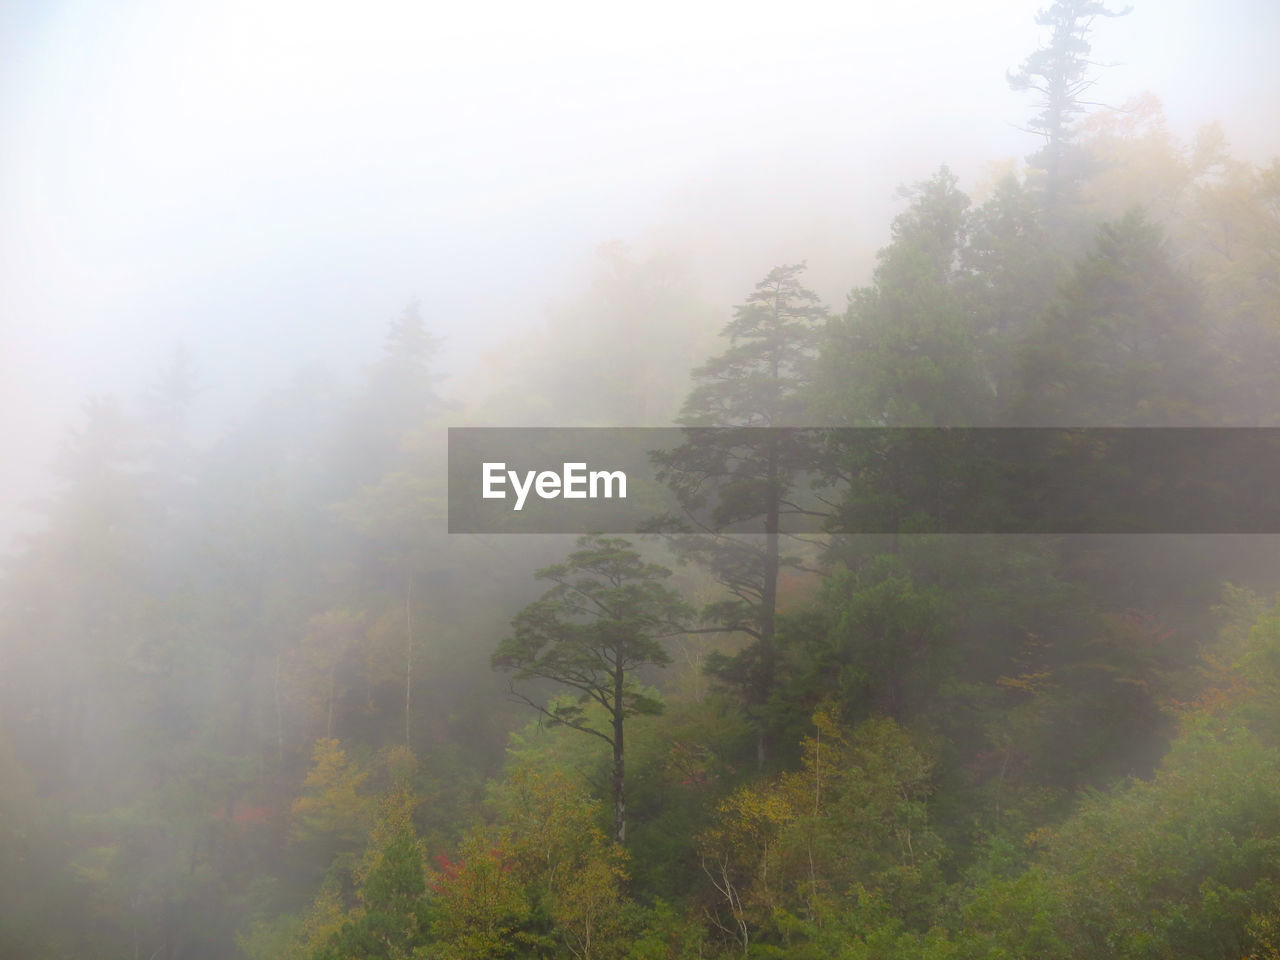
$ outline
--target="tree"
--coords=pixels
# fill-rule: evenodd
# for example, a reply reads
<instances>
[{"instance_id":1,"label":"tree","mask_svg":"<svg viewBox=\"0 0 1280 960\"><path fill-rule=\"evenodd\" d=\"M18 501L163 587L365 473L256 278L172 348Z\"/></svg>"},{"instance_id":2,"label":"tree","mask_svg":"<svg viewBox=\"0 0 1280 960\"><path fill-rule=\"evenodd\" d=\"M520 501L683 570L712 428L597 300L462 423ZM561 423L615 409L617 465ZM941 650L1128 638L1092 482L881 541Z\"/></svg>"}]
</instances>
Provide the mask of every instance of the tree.
<instances>
[{"instance_id":1,"label":"tree","mask_svg":"<svg viewBox=\"0 0 1280 960\"><path fill-rule=\"evenodd\" d=\"M1205 278L1207 304L1221 331L1225 349L1236 372L1234 421L1244 424L1274 425L1280 418L1274 387L1274 372L1280 356L1280 327L1275 323L1280 314L1280 157L1260 167L1238 162L1227 163L1222 175L1198 187L1193 195L1194 205L1186 231L1198 249L1194 252Z\"/></svg>"},{"instance_id":2,"label":"tree","mask_svg":"<svg viewBox=\"0 0 1280 960\"><path fill-rule=\"evenodd\" d=\"M137 421L112 397L87 400L83 425L68 434L55 467L59 489L46 505L47 527L30 538L21 563L6 571L0 601L0 657L5 664L4 712L0 719L30 737L43 775L87 784L109 773L104 758L126 728L141 715L138 683L147 665L141 637L147 621L145 520L148 504L142 477L142 448Z\"/></svg>"},{"instance_id":3,"label":"tree","mask_svg":"<svg viewBox=\"0 0 1280 960\"><path fill-rule=\"evenodd\" d=\"M1049 44L1033 52L1017 70L1006 75L1010 86L1017 91L1031 90L1038 93L1040 112L1029 120L1029 128L1044 138L1045 146L1032 160L1045 172L1044 191L1045 208L1052 214L1072 184L1081 174L1073 143L1074 122L1092 103L1082 98L1096 81L1089 74L1091 46L1089 38L1093 22L1098 16L1117 17L1126 15L1133 8L1127 7L1121 11L1110 11L1101 0L1056 0L1050 6L1038 12L1035 22L1051 29ZM1068 168L1073 161L1077 164L1074 170Z\"/></svg>"},{"instance_id":4,"label":"tree","mask_svg":"<svg viewBox=\"0 0 1280 960\"><path fill-rule=\"evenodd\" d=\"M965 907L965 934L977 940L965 956L1032 956L1052 958L1140 958L1266 957L1267 921L1277 914L1277 878L1280 868L1274 839L1280 827L1280 754L1276 707L1280 676L1280 622L1273 613L1264 613L1240 644L1209 650L1210 657L1237 656L1238 661L1180 715L1181 729L1151 779L1133 781L1111 792L1086 796L1070 819L1053 829L1040 831L1037 860L1023 875L982 885Z\"/></svg>"},{"instance_id":5,"label":"tree","mask_svg":"<svg viewBox=\"0 0 1280 960\"><path fill-rule=\"evenodd\" d=\"M1196 285L1175 267L1161 231L1136 209L1117 222L1100 226L1094 248L1078 264L1059 294L1024 340L1020 360L1024 384L1016 413L1019 423L1036 426L1104 425L1143 426L1185 426L1212 423L1220 417L1224 398L1222 364L1207 334L1202 298Z\"/></svg>"},{"instance_id":6,"label":"tree","mask_svg":"<svg viewBox=\"0 0 1280 960\"><path fill-rule=\"evenodd\" d=\"M316 741L312 764L303 783L304 794L293 801L294 831L300 841L319 836L332 837L348 843L353 843L363 838L368 828L369 802L362 789L370 773L348 757L339 740L323 739Z\"/></svg>"},{"instance_id":7,"label":"tree","mask_svg":"<svg viewBox=\"0 0 1280 960\"><path fill-rule=\"evenodd\" d=\"M697 837L698 857L715 893L708 916L714 926L750 956L752 944L798 917L813 925L839 915L845 905L839 898L858 891L885 900L899 919L926 914L942 882L937 866L943 852L940 840L929 826L926 803L932 788L933 759L918 748L910 735L889 718L876 717L846 731L831 708L820 707L811 718L815 729L802 743L802 769L741 787L716 805L711 824Z\"/></svg>"},{"instance_id":8,"label":"tree","mask_svg":"<svg viewBox=\"0 0 1280 960\"><path fill-rule=\"evenodd\" d=\"M316 749L317 763L306 783L324 792L313 805L310 819L351 817L343 808L376 813L362 855L350 875L356 886L356 906L344 914L330 874L294 942L306 948L310 960L410 960L427 941L429 929L427 874L423 848L413 823L413 813L420 799L412 784L418 765L411 751L403 747L392 748L384 759L389 784L377 798L357 797L354 790L364 781L365 773L354 774L354 765L346 763L337 741L319 741Z\"/></svg>"},{"instance_id":9,"label":"tree","mask_svg":"<svg viewBox=\"0 0 1280 960\"><path fill-rule=\"evenodd\" d=\"M470 835L463 842L456 859L439 856L439 871L433 871L429 884L434 898L431 927L433 955L445 960L485 960L513 956L529 937L521 928L528 923L530 909L517 878L503 861L503 851L478 835Z\"/></svg>"},{"instance_id":10,"label":"tree","mask_svg":"<svg viewBox=\"0 0 1280 960\"><path fill-rule=\"evenodd\" d=\"M1010 173L1000 179L988 199L970 212L966 226L966 241L959 254L960 274L955 285L968 318L969 328L980 348L983 370L993 395L992 423L1006 423L1007 409L1017 392L1014 344L1025 334L1028 323L1040 314L1050 300L1066 266L1048 242L1039 204L1027 184Z\"/></svg>"},{"instance_id":11,"label":"tree","mask_svg":"<svg viewBox=\"0 0 1280 960\"><path fill-rule=\"evenodd\" d=\"M826 421L845 426L979 426L991 418L992 394L975 329L977 321L960 296L961 262L967 236L969 199L957 186L957 177L944 166L933 177L901 191L912 202L891 224L892 242L879 252L872 286L852 290L844 316L835 319L826 330L814 384L814 401Z\"/></svg>"},{"instance_id":12,"label":"tree","mask_svg":"<svg viewBox=\"0 0 1280 960\"><path fill-rule=\"evenodd\" d=\"M362 486L374 483L400 466L405 438L445 405L436 392L437 376L431 368L442 342L428 332L419 300L413 299L404 309L399 317L389 323L383 356L368 369L368 383L353 405L334 452L330 470L334 479L334 493L341 495L350 494Z\"/></svg>"},{"instance_id":13,"label":"tree","mask_svg":"<svg viewBox=\"0 0 1280 960\"><path fill-rule=\"evenodd\" d=\"M730 339L730 348L693 371L695 386L685 402L680 422L689 428L682 446L653 454L659 477L672 488L686 515L682 528L692 519L702 535L674 539L678 552L703 564L732 596L707 606L703 615L720 629L745 633L753 640L736 658L711 663L720 676L743 687L748 708L758 719L757 760L764 766L767 727L762 711L773 690L778 660L775 639L778 576L782 566L799 562L782 556L779 549L780 520L787 513L805 512L792 496L800 472L812 462L812 433L774 428L802 426L806 417L806 392L811 384L819 334L828 314L816 295L799 283L804 263L776 267L760 282L721 333ZM747 533L757 521L763 526L763 543L723 532L730 526ZM696 510L711 507L706 519L694 519ZM707 431L700 427L741 428Z\"/></svg>"},{"instance_id":14,"label":"tree","mask_svg":"<svg viewBox=\"0 0 1280 960\"><path fill-rule=\"evenodd\" d=\"M513 694L551 721L596 736L611 745L613 758L612 786L614 813L614 839L621 844L625 838L625 719L631 715L659 713L662 704L637 686L635 672L645 666L664 666L671 660L660 640L684 632L690 612L678 595L661 582L671 574L662 566L645 562L626 539L589 535L578 539L578 549L563 562L537 571L537 577L555 584L542 597L522 610L513 621L514 635L502 642L491 660L495 668L514 672L515 680L548 679L578 692L575 700L541 704L512 688ZM607 713L607 729L598 728L588 708L598 705Z\"/></svg>"},{"instance_id":15,"label":"tree","mask_svg":"<svg viewBox=\"0 0 1280 960\"><path fill-rule=\"evenodd\" d=\"M371 866L358 891L359 905L341 927L311 954L312 960L410 960L427 941L428 929L426 871L420 843L411 825L404 825L370 854Z\"/></svg>"}]
</instances>

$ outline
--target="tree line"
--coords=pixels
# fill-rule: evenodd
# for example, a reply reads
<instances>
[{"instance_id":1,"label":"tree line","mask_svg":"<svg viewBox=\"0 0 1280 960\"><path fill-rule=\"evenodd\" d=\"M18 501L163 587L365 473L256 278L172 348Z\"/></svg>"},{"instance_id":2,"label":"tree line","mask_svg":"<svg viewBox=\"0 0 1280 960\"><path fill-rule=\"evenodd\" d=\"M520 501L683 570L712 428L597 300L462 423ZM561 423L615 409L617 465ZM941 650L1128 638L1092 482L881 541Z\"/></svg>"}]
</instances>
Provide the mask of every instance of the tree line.
<instances>
[{"instance_id":1,"label":"tree line","mask_svg":"<svg viewBox=\"0 0 1280 960\"><path fill-rule=\"evenodd\" d=\"M1280 955L1279 616L1269 601L1280 567L1269 537L842 535L841 519L895 506L843 499L857 450L794 446L785 433L726 433L724 443L698 443L698 426L1269 426L1279 420L1280 168L1236 161L1213 128L1184 145L1170 136L1149 99L1118 115L1087 111L1089 24L1110 13L1095 1L1058 0L1040 16L1049 40L1009 80L1040 98L1031 124L1045 148L973 199L947 168L908 188L871 277L834 310L806 287L803 262L776 266L730 312L709 308L677 265L605 248L591 288L503 361L507 381L468 410L444 399L429 315L414 301L389 326L385 350L356 384L319 370L302 371L206 448L191 442L186 422L201 393L197 362L178 351L135 403L95 398L64 446L44 526L5 561L0 607L0 954L36 958L698 958L1274 957ZM657 459L683 510L644 537L451 537L444 532L443 425L541 417L561 425L672 420L690 437ZM828 526L811 536L786 536L782 519L819 503ZM715 341L708 317L729 316Z\"/></svg>"}]
</instances>

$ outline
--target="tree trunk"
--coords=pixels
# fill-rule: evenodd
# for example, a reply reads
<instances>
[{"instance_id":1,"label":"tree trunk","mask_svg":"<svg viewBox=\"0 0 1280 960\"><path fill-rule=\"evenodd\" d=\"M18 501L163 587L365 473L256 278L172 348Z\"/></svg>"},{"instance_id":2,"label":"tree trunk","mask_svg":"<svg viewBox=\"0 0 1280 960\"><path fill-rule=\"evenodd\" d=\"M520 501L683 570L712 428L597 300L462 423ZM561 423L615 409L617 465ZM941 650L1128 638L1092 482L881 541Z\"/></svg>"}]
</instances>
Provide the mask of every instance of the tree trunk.
<instances>
[{"instance_id":1,"label":"tree trunk","mask_svg":"<svg viewBox=\"0 0 1280 960\"><path fill-rule=\"evenodd\" d=\"M411 747L411 727L412 664L413 642L412 601L412 570L408 570L406 578L406 601L405 605L406 625L406 671L405 694L405 748Z\"/></svg>"},{"instance_id":2,"label":"tree trunk","mask_svg":"<svg viewBox=\"0 0 1280 960\"><path fill-rule=\"evenodd\" d=\"M773 690L776 668L775 629L778 575L779 571L779 519L780 513L778 483L778 452L775 444L771 443L768 462L768 502L766 506L765 529L766 537L763 576L760 633L760 678L757 698L760 713L758 717L757 756L758 769L762 770L765 764L767 749L767 722L763 711Z\"/></svg>"},{"instance_id":3,"label":"tree trunk","mask_svg":"<svg viewBox=\"0 0 1280 960\"><path fill-rule=\"evenodd\" d=\"M613 775L614 839L620 845L625 844L625 796L624 789L625 779L624 756L624 703L623 699L624 671L619 667L614 670L614 691L612 717Z\"/></svg>"}]
</instances>

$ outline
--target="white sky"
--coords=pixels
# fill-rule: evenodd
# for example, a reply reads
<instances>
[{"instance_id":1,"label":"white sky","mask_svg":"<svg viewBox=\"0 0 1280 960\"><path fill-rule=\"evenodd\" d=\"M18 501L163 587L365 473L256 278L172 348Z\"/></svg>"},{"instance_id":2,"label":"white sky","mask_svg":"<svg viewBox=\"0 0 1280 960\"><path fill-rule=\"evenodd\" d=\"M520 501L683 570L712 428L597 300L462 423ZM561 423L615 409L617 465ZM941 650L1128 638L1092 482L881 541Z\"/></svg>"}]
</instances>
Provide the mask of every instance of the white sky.
<instances>
[{"instance_id":1,"label":"white sky","mask_svg":"<svg viewBox=\"0 0 1280 960\"><path fill-rule=\"evenodd\" d=\"M218 409L235 410L313 359L349 369L375 355L387 320L417 293L449 340L456 364L515 325L536 321L548 297L570 293L596 243L719 216L740 233L765 211L805 220L858 220L878 240L892 188L949 163L971 182L986 162L1029 153L1037 144L1015 128L1032 110L1026 98L1008 91L1003 75L1037 45L1036 2L851 2L441 3L87 3L20 0L0 7L0 516L32 487L83 397L108 390L130 396L180 340L193 351ZM1280 5L1260 0L1136 0L1133 15L1096 25L1095 56L1124 63L1105 72L1097 91L1110 103L1148 89L1160 96L1177 133L1220 119L1238 152L1260 158L1278 151ZM779 259L802 260L808 250L779 250Z\"/></svg>"}]
</instances>

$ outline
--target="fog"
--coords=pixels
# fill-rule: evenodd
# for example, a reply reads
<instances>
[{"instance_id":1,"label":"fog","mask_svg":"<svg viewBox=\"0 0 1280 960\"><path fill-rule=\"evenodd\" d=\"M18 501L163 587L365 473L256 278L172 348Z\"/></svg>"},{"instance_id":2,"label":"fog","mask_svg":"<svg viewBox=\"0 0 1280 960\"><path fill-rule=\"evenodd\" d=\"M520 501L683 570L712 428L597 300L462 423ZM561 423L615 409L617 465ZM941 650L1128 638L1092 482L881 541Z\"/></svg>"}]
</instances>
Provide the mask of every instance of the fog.
<instances>
[{"instance_id":1,"label":"fog","mask_svg":"<svg viewBox=\"0 0 1280 960\"><path fill-rule=\"evenodd\" d=\"M426 4L14 2L0 7L0 959L155 960L671 960L1039 957L1078 960L1275 958L1280 937L1280 698L1280 548L1270 471L1280 435L1222 429L1280 425L1280 60L1280 6L1270 2L1046 0L870 3ZM497 463L520 507L467 484Z\"/></svg>"},{"instance_id":2,"label":"fog","mask_svg":"<svg viewBox=\"0 0 1280 960\"><path fill-rule=\"evenodd\" d=\"M472 7L401 4L226 3L210 6L18 2L4 9L0 177L0 289L4 531L38 485L62 428L89 394L132 394L179 342L193 352L205 390L196 413L207 434L297 367L315 362L343 370L375 354L386 322L411 295L426 298L429 321L446 339L445 365L459 379L475 356L517 328L539 323L547 303L578 290L595 245L610 240L686 253L714 301L725 305L775 261L809 259L818 292L838 307L851 281L863 282L895 207L894 190L948 162L971 190L990 166L1034 150L1036 138L1023 131L1029 98L1010 92L1004 77L1038 42L1034 3L768 4L659 3L628 9L584 3ZM1145 4L1096 32L1094 59L1114 65L1100 72L1095 99L1115 106L1143 90L1157 91L1175 134L1221 120L1237 155L1262 158L1277 148L1273 97L1280 85L1273 49L1280 13L1268 2L1202 3Z\"/></svg>"}]
</instances>

